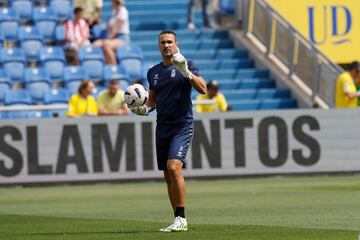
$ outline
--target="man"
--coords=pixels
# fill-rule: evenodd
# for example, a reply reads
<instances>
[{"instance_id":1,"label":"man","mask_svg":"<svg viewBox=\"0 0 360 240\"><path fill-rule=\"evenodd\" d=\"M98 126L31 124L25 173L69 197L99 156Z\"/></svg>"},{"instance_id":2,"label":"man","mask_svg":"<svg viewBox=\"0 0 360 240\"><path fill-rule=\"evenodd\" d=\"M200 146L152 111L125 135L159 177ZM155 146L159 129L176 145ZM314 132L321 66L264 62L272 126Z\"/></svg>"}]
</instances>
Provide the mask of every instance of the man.
<instances>
[{"instance_id":1,"label":"man","mask_svg":"<svg viewBox=\"0 0 360 240\"><path fill-rule=\"evenodd\" d=\"M108 89L103 91L99 93L97 102L98 104L98 113L100 116L117 115L128 115L129 110L128 109L125 103L124 97L124 93L123 91L119 89L119 84L118 80L111 80L108 85Z\"/></svg>"},{"instance_id":2,"label":"man","mask_svg":"<svg viewBox=\"0 0 360 240\"><path fill-rule=\"evenodd\" d=\"M206 94L206 84L203 78L199 75L199 71L192 61L187 60L179 51L175 32L166 30L159 33L159 47L162 57L162 62L149 69L147 76L150 86L149 101L143 106L132 107L131 110L135 113L141 115L145 115L152 109L157 108L156 149L158 169L164 171L164 177L167 184L168 194L175 217L174 221L170 226L160 229L161 232L176 232L187 231L187 222L185 216L185 183L182 171L186 164L185 157L193 136L193 118L191 96L191 90L193 86L201 94Z\"/></svg>"},{"instance_id":3,"label":"man","mask_svg":"<svg viewBox=\"0 0 360 240\"><path fill-rule=\"evenodd\" d=\"M73 20L69 20L66 22L65 29L65 38L67 47L73 51L74 62L77 66L79 64L78 53L78 48L88 45L90 45L89 36L89 27L87 23L83 18L83 14L84 12L82 8L78 7L74 9L74 18Z\"/></svg>"},{"instance_id":4,"label":"man","mask_svg":"<svg viewBox=\"0 0 360 240\"><path fill-rule=\"evenodd\" d=\"M219 92L218 83L215 81L209 81L207 85L207 94L205 95L198 95L196 99L197 100L214 100L215 104L210 104L202 105L200 104L196 106L196 112L200 113L205 112L216 112L220 111L222 112L227 111L228 107L226 100L223 94Z\"/></svg>"},{"instance_id":5,"label":"man","mask_svg":"<svg viewBox=\"0 0 360 240\"><path fill-rule=\"evenodd\" d=\"M356 108L358 103L358 99L356 98L360 97L360 92L357 92L356 87L354 82L358 79L360 72L360 66L359 62L354 61L356 62L351 63L349 67L349 70L341 74L338 79L336 85L336 107L339 108Z\"/></svg>"},{"instance_id":6,"label":"man","mask_svg":"<svg viewBox=\"0 0 360 240\"><path fill-rule=\"evenodd\" d=\"M103 6L103 1L101 0L74 0L74 6L76 7L80 7L84 9L84 16L90 27L101 22L101 10Z\"/></svg>"}]
</instances>

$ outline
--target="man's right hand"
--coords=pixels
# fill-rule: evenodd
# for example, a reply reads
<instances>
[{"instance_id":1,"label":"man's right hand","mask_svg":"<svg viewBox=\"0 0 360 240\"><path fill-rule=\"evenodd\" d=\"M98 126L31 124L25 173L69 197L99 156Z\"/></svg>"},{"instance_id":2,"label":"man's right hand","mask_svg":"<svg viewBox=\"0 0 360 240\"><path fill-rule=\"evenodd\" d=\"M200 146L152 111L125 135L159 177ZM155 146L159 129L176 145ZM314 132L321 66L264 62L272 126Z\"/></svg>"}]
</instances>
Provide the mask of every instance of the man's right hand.
<instances>
[{"instance_id":1,"label":"man's right hand","mask_svg":"<svg viewBox=\"0 0 360 240\"><path fill-rule=\"evenodd\" d=\"M149 107L146 104L142 106L137 106L129 107L130 110L134 113L138 115L147 115L151 108Z\"/></svg>"}]
</instances>

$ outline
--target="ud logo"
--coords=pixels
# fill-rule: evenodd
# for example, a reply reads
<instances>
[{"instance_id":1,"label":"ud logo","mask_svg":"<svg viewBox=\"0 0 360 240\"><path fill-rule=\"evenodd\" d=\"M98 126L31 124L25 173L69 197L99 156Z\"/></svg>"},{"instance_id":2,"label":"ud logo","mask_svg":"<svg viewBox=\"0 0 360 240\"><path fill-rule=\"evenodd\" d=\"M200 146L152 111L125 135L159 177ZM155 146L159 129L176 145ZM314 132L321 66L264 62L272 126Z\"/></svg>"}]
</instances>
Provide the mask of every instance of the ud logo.
<instances>
[{"instance_id":1,"label":"ud logo","mask_svg":"<svg viewBox=\"0 0 360 240\"><path fill-rule=\"evenodd\" d=\"M176 75L176 70L174 68L171 73L171 78L174 78Z\"/></svg>"},{"instance_id":2,"label":"ud logo","mask_svg":"<svg viewBox=\"0 0 360 240\"><path fill-rule=\"evenodd\" d=\"M315 9L315 7L308 7L309 33L309 37L312 42L318 45L321 45L325 43L331 38L332 43L336 45L351 41L348 36L350 32L352 27L352 16L350 10L346 6L340 5L335 6L325 6L321 9Z\"/></svg>"}]
</instances>

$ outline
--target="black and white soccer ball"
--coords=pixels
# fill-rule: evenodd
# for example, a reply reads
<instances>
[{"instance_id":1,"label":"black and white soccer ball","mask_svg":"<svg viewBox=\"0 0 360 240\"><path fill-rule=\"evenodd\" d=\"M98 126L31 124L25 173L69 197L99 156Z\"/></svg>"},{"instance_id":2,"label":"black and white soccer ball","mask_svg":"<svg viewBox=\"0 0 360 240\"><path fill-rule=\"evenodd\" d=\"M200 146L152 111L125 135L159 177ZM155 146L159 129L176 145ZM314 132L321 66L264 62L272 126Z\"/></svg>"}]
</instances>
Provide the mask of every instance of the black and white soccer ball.
<instances>
[{"instance_id":1,"label":"black and white soccer ball","mask_svg":"<svg viewBox=\"0 0 360 240\"><path fill-rule=\"evenodd\" d=\"M148 93L144 86L140 84L133 84L128 87L125 92L125 101L128 106L143 106L147 101L148 97Z\"/></svg>"}]
</instances>

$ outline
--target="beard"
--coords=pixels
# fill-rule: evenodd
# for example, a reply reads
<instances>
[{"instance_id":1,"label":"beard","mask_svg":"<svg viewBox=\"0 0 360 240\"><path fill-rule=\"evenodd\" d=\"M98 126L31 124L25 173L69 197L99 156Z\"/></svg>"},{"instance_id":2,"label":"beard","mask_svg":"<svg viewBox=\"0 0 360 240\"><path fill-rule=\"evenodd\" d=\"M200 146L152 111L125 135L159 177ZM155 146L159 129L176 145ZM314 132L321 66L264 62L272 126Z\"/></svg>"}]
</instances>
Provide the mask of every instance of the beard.
<instances>
[{"instance_id":1,"label":"beard","mask_svg":"<svg viewBox=\"0 0 360 240\"><path fill-rule=\"evenodd\" d=\"M162 56L165 57L172 57L173 56L173 52L170 50L166 51L165 49L163 52L162 50Z\"/></svg>"}]
</instances>

